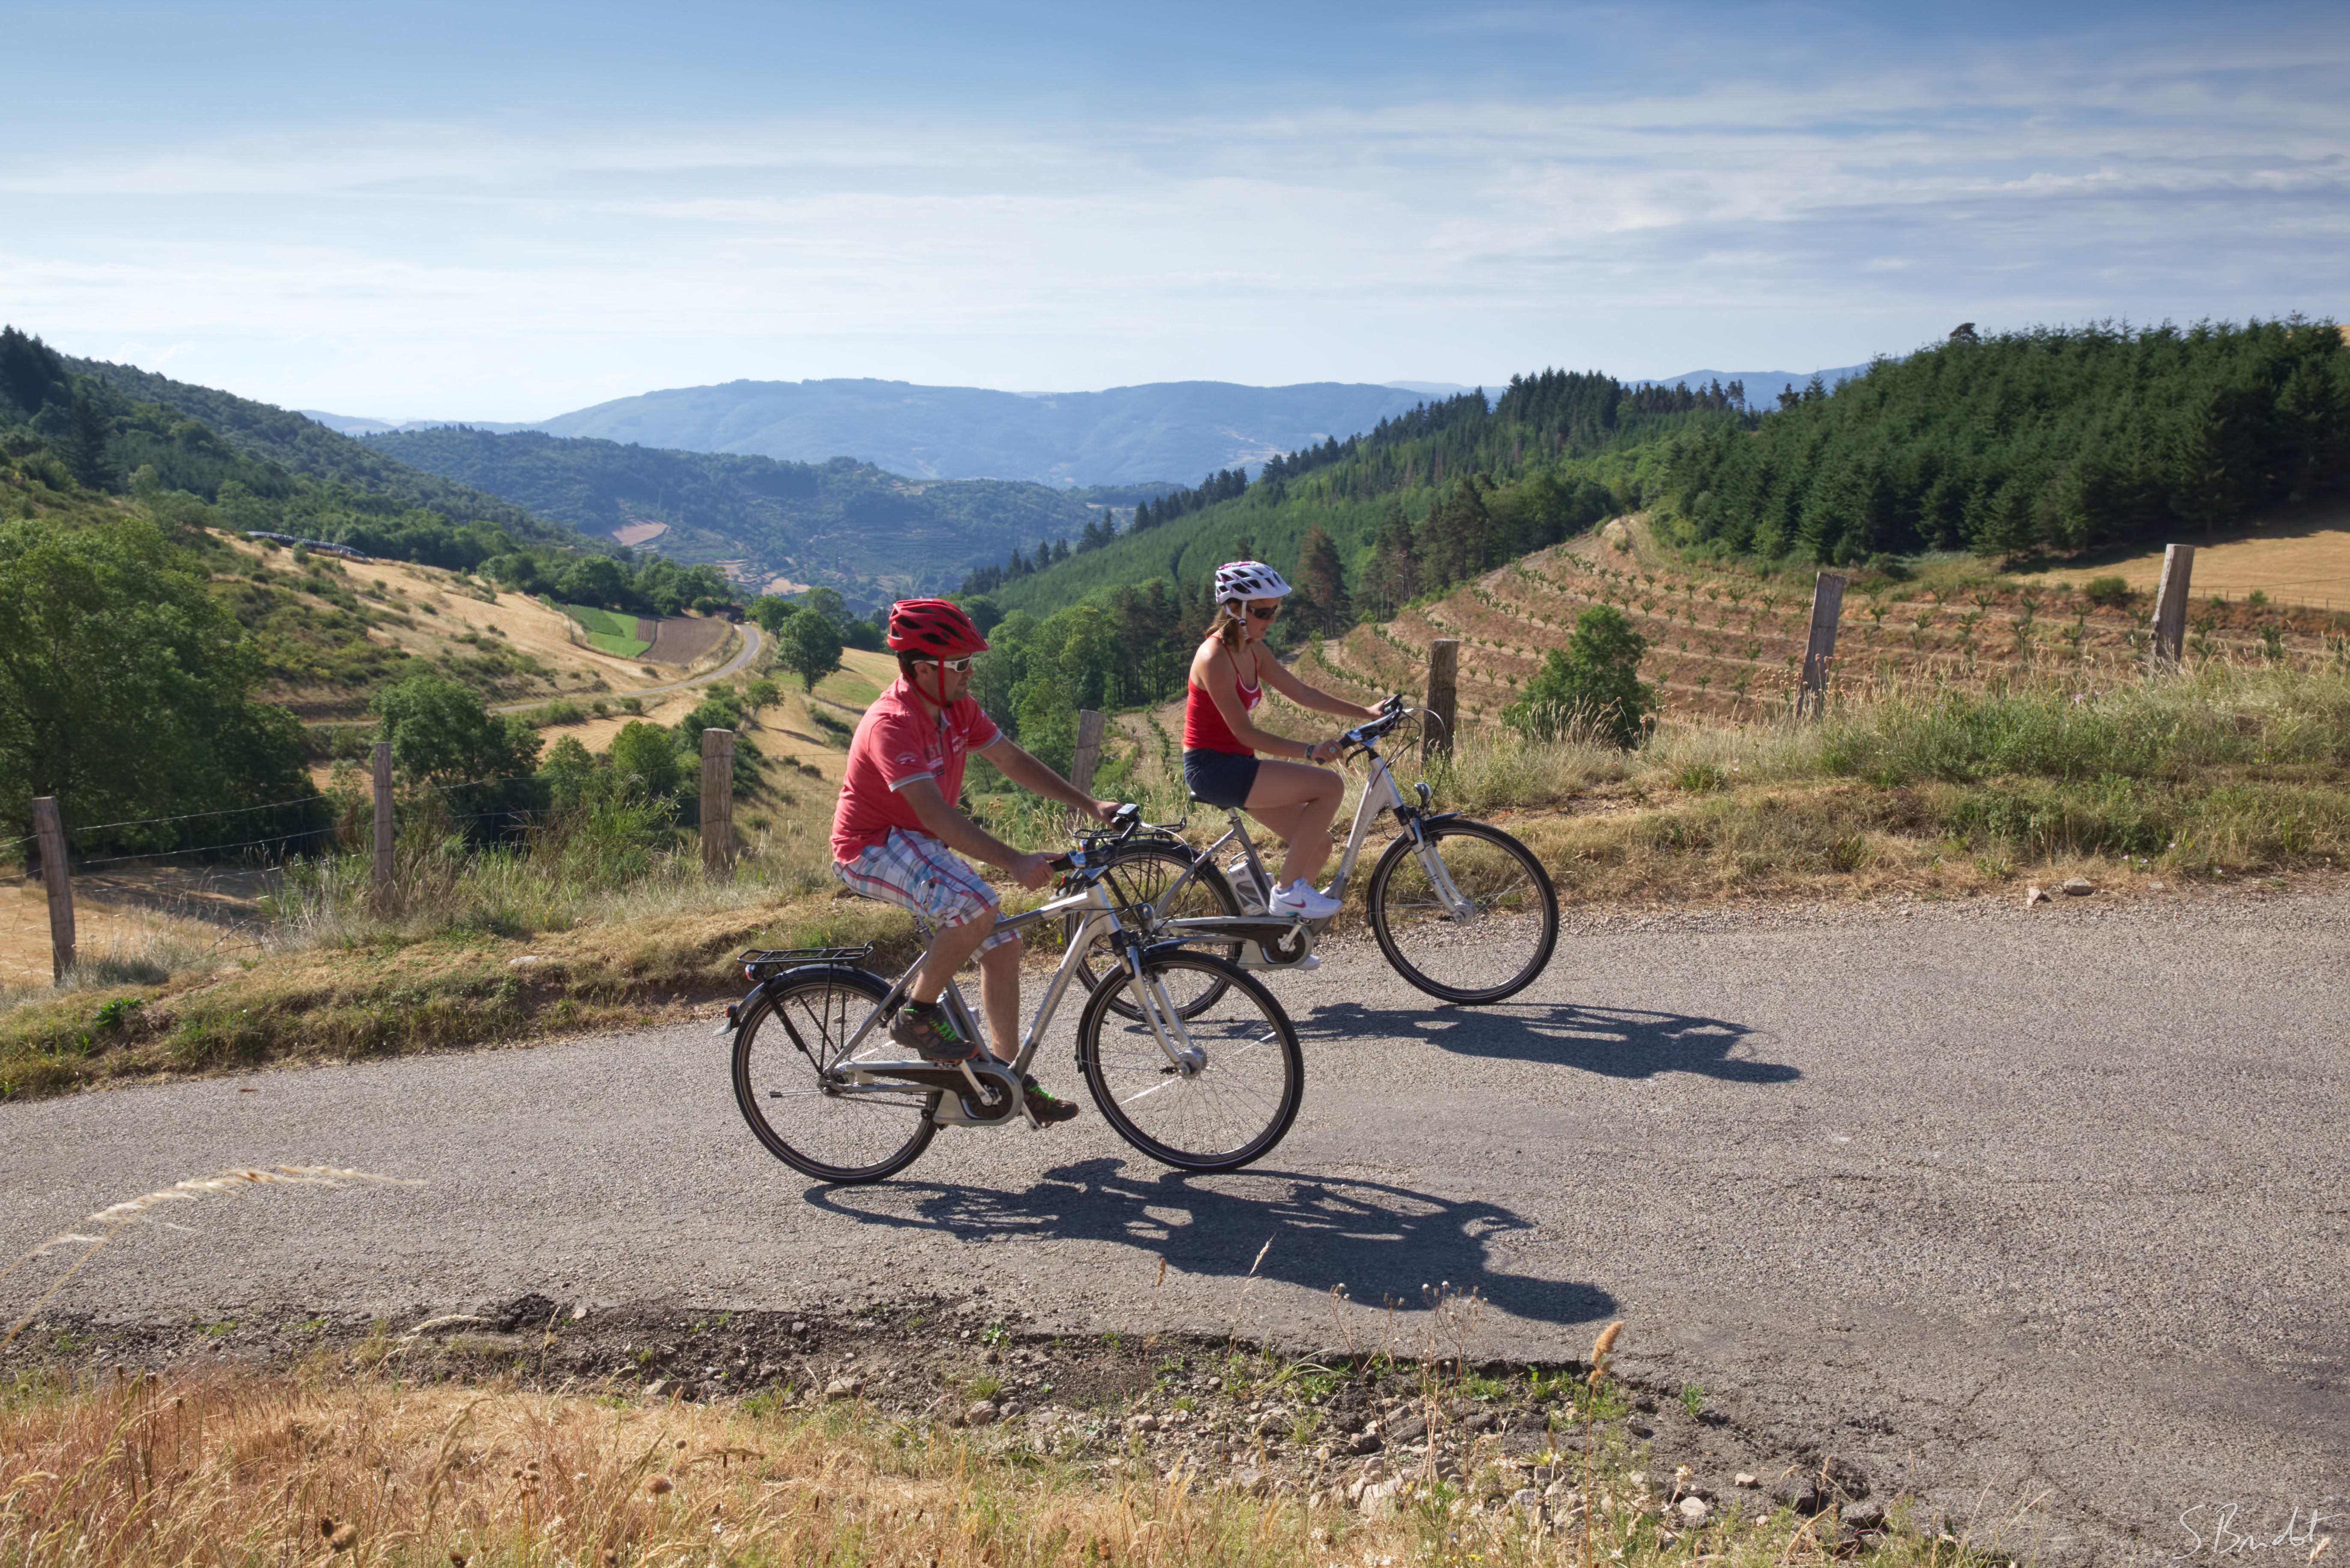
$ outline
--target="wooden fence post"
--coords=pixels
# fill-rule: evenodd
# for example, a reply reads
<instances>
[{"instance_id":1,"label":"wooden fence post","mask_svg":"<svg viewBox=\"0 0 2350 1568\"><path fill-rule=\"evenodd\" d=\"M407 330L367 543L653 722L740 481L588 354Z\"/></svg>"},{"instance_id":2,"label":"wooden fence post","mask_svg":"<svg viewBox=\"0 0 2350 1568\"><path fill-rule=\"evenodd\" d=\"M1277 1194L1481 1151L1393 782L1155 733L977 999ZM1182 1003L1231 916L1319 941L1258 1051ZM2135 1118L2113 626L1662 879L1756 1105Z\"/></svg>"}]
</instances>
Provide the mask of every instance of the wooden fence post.
<instances>
[{"instance_id":1,"label":"wooden fence post","mask_svg":"<svg viewBox=\"0 0 2350 1568\"><path fill-rule=\"evenodd\" d=\"M702 858L706 873L714 877L731 875L734 860L732 795L735 734L733 731L712 728L702 732L702 775L700 806L700 826Z\"/></svg>"},{"instance_id":2,"label":"wooden fence post","mask_svg":"<svg viewBox=\"0 0 2350 1568\"><path fill-rule=\"evenodd\" d=\"M1797 708L1799 717L1806 712L1816 714L1823 711L1830 661L1833 658L1844 592L1848 580L1844 574L1824 571L1816 575L1806 650L1804 660Z\"/></svg>"},{"instance_id":3,"label":"wooden fence post","mask_svg":"<svg viewBox=\"0 0 2350 1568\"><path fill-rule=\"evenodd\" d=\"M1459 640L1454 639L1437 639L1430 644L1427 691L1427 705L1434 718L1423 738L1423 758L1433 750L1451 755L1457 722L1457 683Z\"/></svg>"},{"instance_id":4,"label":"wooden fence post","mask_svg":"<svg viewBox=\"0 0 2350 1568\"><path fill-rule=\"evenodd\" d=\"M76 962L76 935L68 848L56 797L36 797L32 803L37 844L47 899L53 953L53 980L63 981Z\"/></svg>"},{"instance_id":5,"label":"wooden fence post","mask_svg":"<svg viewBox=\"0 0 2350 1568\"><path fill-rule=\"evenodd\" d=\"M1100 711L1081 709L1076 714L1076 742L1069 778L1080 792L1090 794L1105 731L1105 717Z\"/></svg>"},{"instance_id":6,"label":"wooden fence post","mask_svg":"<svg viewBox=\"0 0 2350 1568\"><path fill-rule=\"evenodd\" d=\"M2182 658L2194 546L2170 543L2167 547L2153 615L2149 668L2158 670L2176 668Z\"/></svg>"},{"instance_id":7,"label":"wooden fence post","mask_svg":"<svg viewBox=\"0 0 2350 1568\"><path fill-rule=\"evenodd\" d=\"M379 910L390 911L394 900L394 821L392 750L390 742L375 742L372 752L374 811L373 853L373 892Z\"/></svg>"}]
</instances>

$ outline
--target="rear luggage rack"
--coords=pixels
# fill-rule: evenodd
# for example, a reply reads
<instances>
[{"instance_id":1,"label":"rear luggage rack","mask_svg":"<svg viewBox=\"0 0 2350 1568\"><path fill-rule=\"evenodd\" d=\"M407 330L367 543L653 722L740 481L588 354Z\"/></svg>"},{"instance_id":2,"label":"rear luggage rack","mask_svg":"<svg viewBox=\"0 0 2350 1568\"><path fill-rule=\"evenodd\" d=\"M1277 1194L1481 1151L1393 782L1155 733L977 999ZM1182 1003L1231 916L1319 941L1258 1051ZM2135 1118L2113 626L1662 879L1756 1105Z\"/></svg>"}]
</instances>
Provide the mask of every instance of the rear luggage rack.
<instances>
[{"instance_id":1,"label":"rear luggage rack","mask_svg":"<svg viewBox=\"0 0 2350 1568\"><path fill-rule=\"evenodd\" d=\"M747 950L739 955L737 962L743 966L747 978L763 981L788 968L812 964L859 964L872 952L874 944L868 943L858 947L814 947L782 950Z\"/></svg>"}]
</instances>

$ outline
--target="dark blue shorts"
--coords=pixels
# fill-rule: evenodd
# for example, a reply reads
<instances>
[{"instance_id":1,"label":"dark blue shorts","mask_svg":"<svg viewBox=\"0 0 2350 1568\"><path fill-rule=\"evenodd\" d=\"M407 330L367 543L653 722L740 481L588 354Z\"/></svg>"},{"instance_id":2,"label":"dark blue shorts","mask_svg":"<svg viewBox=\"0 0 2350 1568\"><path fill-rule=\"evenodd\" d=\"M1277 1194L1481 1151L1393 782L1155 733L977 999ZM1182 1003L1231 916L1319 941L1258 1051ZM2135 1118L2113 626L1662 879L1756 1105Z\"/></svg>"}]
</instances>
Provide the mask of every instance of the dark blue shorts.
<instances>
[{"instance_id":1,"label":"dark blue shorts","mask_svg":"<svg viewBox=\"0 0 2350 1568\"><path fill-rule=\"evenodd\" d=\"M1235 754L1201 748L1187 749L1183 754L1184 774L1191 795L1214 805L1230 809L1243 807L1261 763L1253 754Z\"/></svg>"}]
</instances>

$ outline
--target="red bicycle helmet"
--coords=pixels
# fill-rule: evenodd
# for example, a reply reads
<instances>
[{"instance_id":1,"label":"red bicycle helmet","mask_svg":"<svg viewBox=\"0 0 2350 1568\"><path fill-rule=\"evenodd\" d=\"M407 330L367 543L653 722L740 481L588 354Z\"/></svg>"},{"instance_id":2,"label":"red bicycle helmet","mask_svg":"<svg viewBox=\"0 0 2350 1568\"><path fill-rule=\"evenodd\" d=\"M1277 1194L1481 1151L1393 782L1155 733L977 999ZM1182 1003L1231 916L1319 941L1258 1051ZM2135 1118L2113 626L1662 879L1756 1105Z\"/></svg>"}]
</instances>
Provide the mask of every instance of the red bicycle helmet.
<instances>
[{"instance_id":1,"label":"red bicycle helmet","mask_svg":"<svg viewBox=\"0 0 2350 1568\"><path fill-rule=\"evenodd\" d=\"M892 651L936 659L957 659L989 650L989 645L969 616L960 607L943 598L898 600L891 607L887 641Z\"/></svg>"}]
</instances>

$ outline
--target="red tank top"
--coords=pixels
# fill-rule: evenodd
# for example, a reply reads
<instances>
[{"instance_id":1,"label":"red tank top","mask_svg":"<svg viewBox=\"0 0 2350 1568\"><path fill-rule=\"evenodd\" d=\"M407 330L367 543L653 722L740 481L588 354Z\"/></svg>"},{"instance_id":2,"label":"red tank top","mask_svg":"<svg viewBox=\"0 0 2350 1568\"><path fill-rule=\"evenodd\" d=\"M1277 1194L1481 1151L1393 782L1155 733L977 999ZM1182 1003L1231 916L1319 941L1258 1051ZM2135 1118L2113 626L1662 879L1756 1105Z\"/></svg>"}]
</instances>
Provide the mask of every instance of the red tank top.
<instances>
[{"instance_id":1,"label":"red tank top","mask_svg":"<svg viewBox=\"0 0 2350 1568\"><path fill-rule=\"evenodd\" d=\"M1195 681L1190 681L1188 689L1182 742L1186 750L1201 749L1244 756L1254 755L1253 748L1239 742L1209 693ZM1241 683L1239 663L1227 646L1222 650L1234 666L1236 690L1245 711L1252 711L1263 699L1262 686Z\"/></svg>"}]
</instances>

